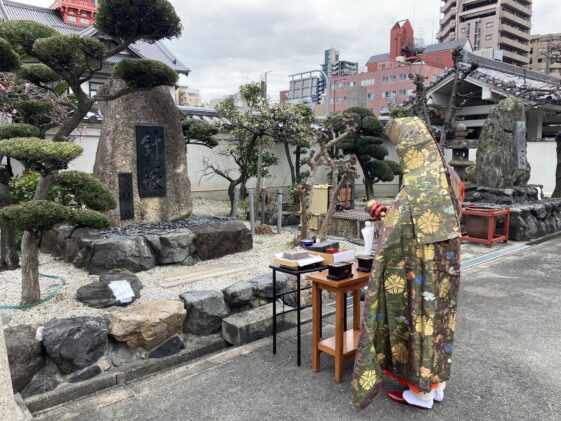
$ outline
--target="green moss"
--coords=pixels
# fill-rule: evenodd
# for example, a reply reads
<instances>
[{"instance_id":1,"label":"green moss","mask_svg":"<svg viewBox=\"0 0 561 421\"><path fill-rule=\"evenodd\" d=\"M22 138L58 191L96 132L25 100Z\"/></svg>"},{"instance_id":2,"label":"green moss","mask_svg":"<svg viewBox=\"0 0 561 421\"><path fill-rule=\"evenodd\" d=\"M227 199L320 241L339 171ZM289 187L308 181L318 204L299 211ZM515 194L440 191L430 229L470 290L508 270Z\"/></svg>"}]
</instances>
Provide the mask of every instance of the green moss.
<instances>
[{"instance_id":1,"label":"green moss","mask_svg":"<svg viewBox=\"0 0 561 421\"><path fill-rule=\"evenodd\" d=\"M34 42L39 39L53 36L57 34L57 31L48 26L31 21L23 20L13 20L0 23L0 36L8 41L14 49L19 50L20 53L28 55L32 55Z\"/></svg>"},{"instance_id":2,"label":"green moss","mask_svg":"<svg viewBox=\"0 0 561 421\"><path fill-rule=\"evenodd\" d=\"M53 108L50 103L36 100L17 100L12 102L12 107L20 112L29 118L39 117L47 115L51 113Z\"/></svg>"},{"instance_id":3,"label":"green moss","mask_svg":"<svg viewBox=\"0 0 561 421\"><path fill-rule=\"evenodd\" d=\"M58 75L51 69L47 66L43 64L24 64L17 70L16 75L20 80L26 80L37 85L43 84L47 84L61 80L61 77Z\"/></svg>"},{"instance_id":4,"label":"green moss","mask_svg":"<svg viewBox=\"0 0 561 421\"><path fill-rule=\"evenodd\" d=\"M165 0L103 0L99 5L96 15L95 26L104 33L119 39L126 39L140 37L148 41L154 41L165 38L179 37L183 29L179 18L170 2Z\"/></svg>"},{"instance_id":5,"label":"green moss","mask_svg":"<svg viewBox=\"0 0 561 421\"><path fill-rule=\"evenodd\" d=\"M65 169L69 162L81 155L83 149L78 145L67 142L56 142L48 141L36 138L15 138L0 142L0 154L19 160L25 164L29 169L42 172L50 172Z\"/></svg>"},{"instance_id":6,"label":"green moss","mask_svg":"<svg viewBox=\"0 0 561 421\"><path fill-rule=\"evenodd\" d=\"M146 59L125 59L115 66L113 73L113 77L121 79L130 87L135 88L146 88L164 85L172 86L177 82L178 76L176 72L168 66L158 61Z\"/></svg>"},{"instance_id":7,"label":"green moss","mask_svg":"<svg viewBox=\"0 0 561 421\"><path fill-rule=\"evenodd\" d=\"M97 229L104 229L110 227L110 223L106 216L99 212L87 209L71 209L69 212L70 215L69 222L78 226L79 227L85 227Z\"/></svg>"},{"instance_id":8,"label":"green moss","mask_svg":"<svg viewBox=\"0 0 561 421\"><path fill-rule=\"evenodd\" d=\"M0 125L0 140L22 137L35 137L39 136L39 129L34 126L26 124L20 123L13 123L15 124L4 125Z\"/></svg>"},{"instance_id":9,"label":"green moss","mask_svg":"<svg viewBox=\"0 0 561 421\"><path fill-rule=\"evenodd\" d=\"M116 201L104 184L98 179L92 175L86 173L74 171L65 171L57 175L57 184L61 189L65 204L72 202L79 207L85 207L96 211L103 212L116 208L117 204Z\"/></svg>"},{"instance_id":10,"label":"green moss","mask_svg":"<svg viewBox=\"0 0 561 421\"><path fill-rule=\"evenodd\" d=\"M4 39L5 38L0 38L0 72L11 72L16 70L20 65L20 60L19 56L12 48L9 42Z\"/></svg>"},{"instance_id":11,"label":"green moss","mask_svg":"<svg viewBox=\"0 0 561 421\"><path fill-rule=\"evenodd\" d=\"M12 224L17 228L21 230L40 231L44 231L49 229L55 225L67 221L70 217L70 213L68 209L61 205L50 201L36 201L34 200L15 205L10 206L0 209L0 222L5 223Z\"/></svg>"}]
</instances>

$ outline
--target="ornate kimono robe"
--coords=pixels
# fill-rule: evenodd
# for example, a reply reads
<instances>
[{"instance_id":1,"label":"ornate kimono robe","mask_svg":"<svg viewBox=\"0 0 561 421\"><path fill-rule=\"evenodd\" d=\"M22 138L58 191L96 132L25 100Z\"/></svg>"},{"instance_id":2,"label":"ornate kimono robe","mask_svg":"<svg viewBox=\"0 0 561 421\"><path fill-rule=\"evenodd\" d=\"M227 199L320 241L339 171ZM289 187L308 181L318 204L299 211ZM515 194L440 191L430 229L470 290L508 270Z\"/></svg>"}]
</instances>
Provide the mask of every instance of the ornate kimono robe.
<instances>
[{"instance_id":1,"label":"ornate kimono robe","mask_svg":"<svg viewBox=\"0 0 561 421\"><path fill-rule=\"evenodd\" d=\"M388 125L387 135L397 146L404 170L404 186L384 219L361 321L361 331L352 380L353 403L357 409L363 409L375 398L381 389L383 372L416 392L428 392L438 384L449 379L456 319L456 306L460 277L460 241L461 181L455 172L447 166L435 140L424 123L418 117L392 120Z\"/></svg>"}]
</instances>

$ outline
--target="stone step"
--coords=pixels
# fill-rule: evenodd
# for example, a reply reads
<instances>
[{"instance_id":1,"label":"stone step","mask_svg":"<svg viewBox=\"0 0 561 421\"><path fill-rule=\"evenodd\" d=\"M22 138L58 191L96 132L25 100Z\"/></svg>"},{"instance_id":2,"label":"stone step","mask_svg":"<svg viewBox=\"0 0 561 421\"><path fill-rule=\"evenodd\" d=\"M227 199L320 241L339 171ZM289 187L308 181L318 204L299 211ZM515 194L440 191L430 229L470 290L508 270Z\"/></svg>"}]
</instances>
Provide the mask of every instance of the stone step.
<instances>
[{"instance_id":1,"label":"stone step","mask_svg":"<svg viewBox=\"0 0 561 421\"><path fill-rule=\"evenodd\" d=\"M246 344L272 335L272 327L273 323L272 314L272 309L273 303L255 309L232 315L222 320L222 337L229 343L235 346ZM296 326L296 312L292 312L284 315L277 316L277 332L284 331ZM282 304L277 307L277 311L282 311ZM291 310L291 307L284 306L284 310Z\"/></svg>"}]
</instances>

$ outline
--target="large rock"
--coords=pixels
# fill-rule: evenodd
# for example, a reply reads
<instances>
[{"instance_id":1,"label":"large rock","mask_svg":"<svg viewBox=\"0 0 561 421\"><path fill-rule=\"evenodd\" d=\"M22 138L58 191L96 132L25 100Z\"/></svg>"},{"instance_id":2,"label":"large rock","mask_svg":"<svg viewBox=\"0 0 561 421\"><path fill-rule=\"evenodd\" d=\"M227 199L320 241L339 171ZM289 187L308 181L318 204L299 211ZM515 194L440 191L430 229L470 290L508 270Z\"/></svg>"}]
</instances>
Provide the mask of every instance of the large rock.
<instances>
[{"instance_id":1,"label":"large rock","mask_svg":"<svg viewBox=\"0 0 561 421\"><path fill-rule=\"evenodd\" d=\"M253 286L253 292L256 297L267 299L273 299L273 282L272 273L268 273L251 279L247 282ZM276 286L277 292L281 292L286 290L288 283L288 279L287 275L283 273L277 272L276 275Z\"/></svg>"},{"instance_id":2,"label":"large rock","mask_svg":"<svg viewBox=\"0 0 561 421\"><path fill-rule=\"evenodd\" d=\"M180 295L180 298L184 301L187 312L183 331L198 334L209 334L214 333L220 330L222 319L229 315L230 311L225 302L222 293L218 291L190 291Z\"/></svg>"},{"instance_id":3,"label":"large rock","mask_svg":"<svg viewBox=\"0 0 561 421\"><path fill-rule=\"evenodd\" d=\"M153 351L148 354L149 358L164 358L178 353L185 348L184 344L178 336L174 336L166 341Z\"/></svg>"},{"instance_id":4,"label":"large rock","mask_svg":"<svg viewBox=\"0 0 561 421\"><path fill-rule=\"evenodd\" d=\"M222 290L225 302L232 308L236 308L245 306L250 304L253 298L253 285L246 281L239 281L228 287Z\"/></svg>"},{"instance_id":5,"label":"large rock","mask_svg":"<svg viewBox=\"0 0 561 421\"><path fill-rule=\"evenodd\" d=\"M517 121L526 121L525 107L517 98L509 97L492 108L481 132L478 145L477 156L477 184L490 187L502 188L527 184L530 177L530 165L524 170L518 169L518 156L515 138L516 126Z\"/></svg>"},{"instance_id":6,"label":"large rock","mask_svg":"<svg viewBox=\"0 0 561 421\"><path fill-rule=\"evenodd\" d=\"M156 266L156 259L151 249L147 244L143 237L137 236L130 237L122 236L114 236L96 241L92 244L91 258L89 264L89 274L100 274L116 268L126 269L135 272L150 270Z\"/></svg>"},{"instance_id":7,"label":"large rock","mask_svg":"<svg viewBox=\"0 0 561 421\"><path fill-rule=\"evenodd\" d=\"M107 349L108 339L108 334L107 323L103 318L89 317L74 317L76 318L59 319L55 319L45 323L42 335L43 337L43 344L48 355L56 364L59 370L63 374L67 374L88 367L104 355Z\"/></svg>"},{"instance_id":8,"label":"large rock","mask_svg":"<svg viewBox=\"0 0 561 421\"><path fill-rule=\"evenodd\" d=\"M31 380L36 373L44 366L45 362L41 343L35 339L36 329L30 326L23 325L13 327L9 327L4 331L13 388L16 393L21 391Z\"/></svg>"},{"instance_id":9,"label":"large rock","mask_svg":"<svg viewBox=\"0 0 561 421\"><path fill-rule=\"evenodd\" d=\"M133 178L132 198L134 205L134 219L125 221L129 223L168 221L190 217L192 206L190 182L187 173L187 159L185 149L185 142L175 102L170 93L169 87L162 86L150 90L127 95L115 100L99 103L100 110L104 117L93 173L111 190L115 197L119 197L119 173L131 173ZM166 192L164 197L140 197L138 188L136 134L136 126L164 126ZM122 81L113 81L99 90L104 95L114 93L126 87ZM111 220L116 225L121 223L119 208L108 213Z\"/></svg>"},{"instance_id":10,"label":"large rock","mask_svg":"<svg viewBox=\"0 0 561 421\"><path fill-rule=\"evenodd\" d=\"M116 269L100 276L99 282L95 282L83 286L78 289L76 294L76 298L87 306L95 308L105 308L115 306L127 306L133 303L136 299L140 298L140 291L143 287L138 277L129 271ZM115 281L126 281L131 287L135 294L131 302L122 302L116 298L109 284Z\"/></svg>"},{"instance_id":11,"label":"large rock","mask_svg":"<svg viewBox=\"0 0 561 421\"><path fill-rule=\"evenodd\" d=\"M125 310L116 312L112 314L109 326L109 332L115 339L121 342L125 342L130 349L142 348L147 351L155 348L171 337L181 332L186 313L185 309L182 303L178 301L164 300L157 300L155 301L147 302Z\"/></svg>"},{"instance_id":12,"label":"large rock","mask_svg":"<svg viewBox=\"0 0 561 421\"><path fill-rule=\"evenodd\" d=\"M191 227L191 231L195 234L195 246L198 257L202 260L216 259L228 255L253 249L253 239L250 230L242 223L238 221L221 221L216 223Z\"/></svg>"},{"instance_id":13,"label":"large rock","mask_svg":"<svg viewBox=\"0 0 561 421\"><path fill-rule=\"evenodd\" d=\"M159 265L178 264L184 263L195 250L194 242L195 236L190 230L184 229L186 230L179 230L169 233L159 235L147 235L145 238L157 255L157 260Z\"/></svg>"},{"instance_id":14,"label":"large rock","mask_svg":"<svg viewBox=\"0 0 561 421\"><path fill-rule=\"evenodd\" d=\"M98 230L83 228L78 228L73 231L70 237L66 239L64 249L61 257L68 263L72 263L75 267L82 268L87 265L90 255L91 248L94 241L101 239L103 235Z\"/></svg>"}]
</instances>

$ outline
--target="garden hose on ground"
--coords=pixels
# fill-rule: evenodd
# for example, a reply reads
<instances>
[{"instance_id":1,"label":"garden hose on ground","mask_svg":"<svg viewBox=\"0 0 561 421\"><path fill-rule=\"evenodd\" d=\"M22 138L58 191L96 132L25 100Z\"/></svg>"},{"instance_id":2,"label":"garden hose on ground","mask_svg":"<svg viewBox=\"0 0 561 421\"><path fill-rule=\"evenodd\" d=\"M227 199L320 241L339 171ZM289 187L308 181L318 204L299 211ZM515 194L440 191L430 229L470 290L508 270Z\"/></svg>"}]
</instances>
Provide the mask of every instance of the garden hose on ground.
<instances>
[{"instance_id":1,"label":"garden hose on ground","mask_svg":"<svg viewBox=\"0 0 561 421\"><path fill-rule=\"evenodd\" d=\"M65 282L63 278L53 275L39 274L40 277L44 277L50 279L56 280L59 284L51 291L50 291L48 295L36 302L31 304L22 305L8 306L0 305L0 310L23 310L32 308L42 304L50 300L56 296L56 295L65 284Z\"/></svg>"}]
</instances>

